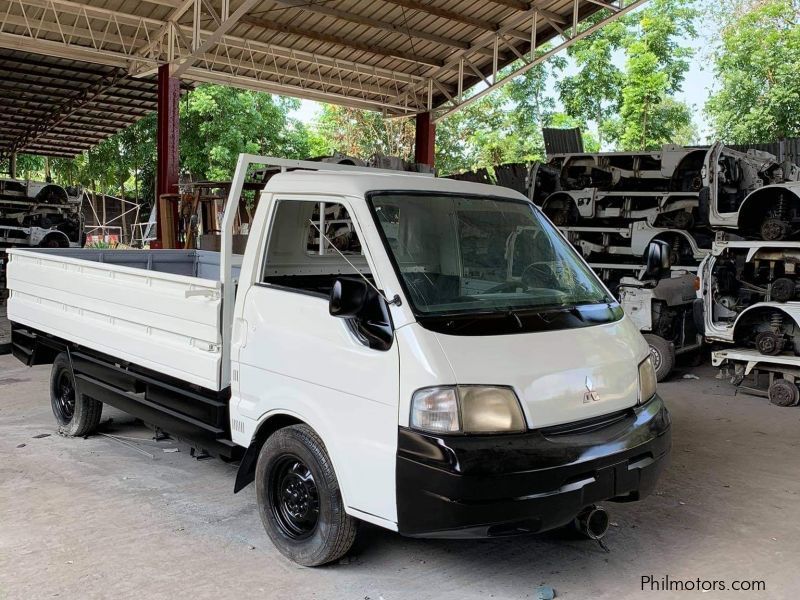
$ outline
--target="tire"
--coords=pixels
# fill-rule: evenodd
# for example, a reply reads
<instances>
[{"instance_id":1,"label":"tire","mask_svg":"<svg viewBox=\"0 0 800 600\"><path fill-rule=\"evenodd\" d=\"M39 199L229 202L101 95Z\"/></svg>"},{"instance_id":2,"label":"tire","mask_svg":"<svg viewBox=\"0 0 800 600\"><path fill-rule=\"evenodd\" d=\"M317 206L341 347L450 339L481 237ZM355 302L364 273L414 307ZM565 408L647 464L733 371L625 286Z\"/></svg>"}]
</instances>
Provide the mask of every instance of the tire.
<instances>
[{"instance_id":1,"label":"tire","mask_svg":"<svg viewBox=\"0 0 800 600\"><path fill-rule=\"evenodd\" d=\"M52 366L50 384L51 406L59 428L59 433L72 437L82 437L94 432L101 419L103 403L76 393L75 381L69 357L66 352L62 352L55 359Z\"/></svg>"},{"instance_id":2,"label":"tire","mask_svg":"<svg viewBox=\"0 0 800 600\"><path fill-rule=\"evenodd\" d=\"M674 344L655 334L643 334L650 348L651 356L656 373L657 381L660 382L668 377L672 371L674 367L676 359Z\"/></svg>"},{"instance_id":3,"label":"tire","mask_svg":"<svg viewBox=\"0 0 800 600\"><path fill-rule=\"evenodd\" d=\"M773 280L770 290L770 296L772 300L779 302L786 302L791 300L795 294L795 285L793 280L787 277L781 277Z\"/></svg>"},{"instance_id":4,"label":"tire","mask_svg":"<svg viewBox=\"0 0 800 600\"><path fill-rule=\"evenodd\" d=\"M769 331L762 331L757 334L755 338L755 345L757 350L762 354L769 356L776 356L782 352L785 344L785 341L782 335Z\"/></svg>"},{"instance_id":5,"label":"tire","mask_svg":"<svg viewBox=\"0 0 800 600\"><path fill-rule=\"evenodd\" d=\"M776 379L771 385L768 390L768 396L771 403L777 406L786 407L797 406L800 402L800 390L798 390L797 385L785 379Z\"/></svg>"},{"instance_id":6,"label":"tire","mask_svg":"<svg viewBox=\"0 0 800 600\"><path fill-rule=\"evenodd\" d=\"M261 520L271 541L284 556L303 566L318 566L338 560L350 550L356 538L358 521L346 514L337 479L332 464L322 441L312 428L302 424L282 428L268 438L260 451L256 469L256 492Z\"/></svg>"}]
</instances>

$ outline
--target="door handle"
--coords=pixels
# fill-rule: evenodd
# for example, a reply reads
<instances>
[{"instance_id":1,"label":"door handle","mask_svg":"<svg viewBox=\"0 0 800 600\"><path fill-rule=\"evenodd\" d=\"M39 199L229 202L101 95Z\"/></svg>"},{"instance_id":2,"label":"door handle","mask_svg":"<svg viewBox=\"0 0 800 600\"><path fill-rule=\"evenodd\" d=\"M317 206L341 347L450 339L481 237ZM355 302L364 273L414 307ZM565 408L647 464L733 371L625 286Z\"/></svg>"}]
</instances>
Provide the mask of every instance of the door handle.
<instances>
[{"instance_id":1,"label":"door handle","mask_svg":"<svg viewBox=\"0 0 800 600\"><path fill-rule=\"evenodd\" d=\"M233 345L238 345L242 348L246 346L248 331L248 322L244 319L238 317L234 319L231 340Z\"/></svg>"}]
</instances>

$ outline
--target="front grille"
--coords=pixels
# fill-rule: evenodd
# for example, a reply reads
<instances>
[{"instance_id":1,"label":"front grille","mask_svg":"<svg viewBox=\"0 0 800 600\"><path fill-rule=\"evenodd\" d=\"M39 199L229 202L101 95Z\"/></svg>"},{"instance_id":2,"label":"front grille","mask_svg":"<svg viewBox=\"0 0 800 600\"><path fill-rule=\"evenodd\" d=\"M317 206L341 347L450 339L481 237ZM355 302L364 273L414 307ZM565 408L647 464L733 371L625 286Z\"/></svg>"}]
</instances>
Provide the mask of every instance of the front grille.
<instances>
[{"instance_id":1,"label":"front grille","mask_svg":"<svg viewBox=\"0 0 800 600\"><path fill-rule=\"evenodd\" d=\"M633 414L633 409L622 409L624 410L587 419L540 429L539 431L546 437L552 437L564 435L569 435L584 434L599 430L608 427L625 419Z\"/></svg>"}]
</instances>

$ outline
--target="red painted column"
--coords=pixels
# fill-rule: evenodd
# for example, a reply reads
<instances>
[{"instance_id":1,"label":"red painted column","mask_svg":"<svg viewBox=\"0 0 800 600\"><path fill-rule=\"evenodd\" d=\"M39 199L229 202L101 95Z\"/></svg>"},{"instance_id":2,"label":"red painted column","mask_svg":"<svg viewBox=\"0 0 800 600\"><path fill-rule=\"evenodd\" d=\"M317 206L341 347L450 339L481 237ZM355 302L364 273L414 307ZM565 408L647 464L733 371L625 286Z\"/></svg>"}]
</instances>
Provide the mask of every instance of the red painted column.
<instances>
[{"instance_id":1,"label":"red painted column","mask_svg":"<svg viewBox=\"0 0 800 600\"><path fill-rule=\"evenodd\" d=\"M415 145L415 162L434 166L435 146L435 124L432 120L430 112L422 113L416 115Z\"/></svg>"},{"instance_id":2,"label":"red painted column","mask_svg":"<svg viewBox=\"0 0 800 600\"><path fill-rule=\"evenodd\" d=\"M166 247L174 245L177 240L177 232L165 232L163 228L177 225L177 206L176 202L160 203L161 194L178 193L179 165L179 118L180 80L171 76L169 63L159 67L158 74L157 150L156 193L156 198L159 208L157 229L158 241ZM163 212L168 206L173 214L164 219Z\"/></svg>"}]
</instances>

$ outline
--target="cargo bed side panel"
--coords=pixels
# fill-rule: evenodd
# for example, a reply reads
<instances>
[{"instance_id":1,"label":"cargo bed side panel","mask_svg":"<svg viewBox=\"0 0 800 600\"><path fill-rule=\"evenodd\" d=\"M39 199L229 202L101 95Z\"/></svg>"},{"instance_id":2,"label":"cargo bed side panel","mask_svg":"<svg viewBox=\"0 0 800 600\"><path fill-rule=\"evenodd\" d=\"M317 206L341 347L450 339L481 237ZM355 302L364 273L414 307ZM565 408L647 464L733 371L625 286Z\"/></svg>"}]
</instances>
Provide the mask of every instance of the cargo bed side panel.
<instances>
[{"instance_id":1,"label":"cargo bed side panel","mask_svg":"<svg viewBox=\"0 0 800 600\"><path fill-rule=\"evenodd\" d=\"M8 268L8 286L12 293L8 303L9 319L106 354L213 390L220 390L219 371L221 352L220 323L221 287L218 281L146 270L27 250L11 250Z\"/></svg>"}]
</instances>

